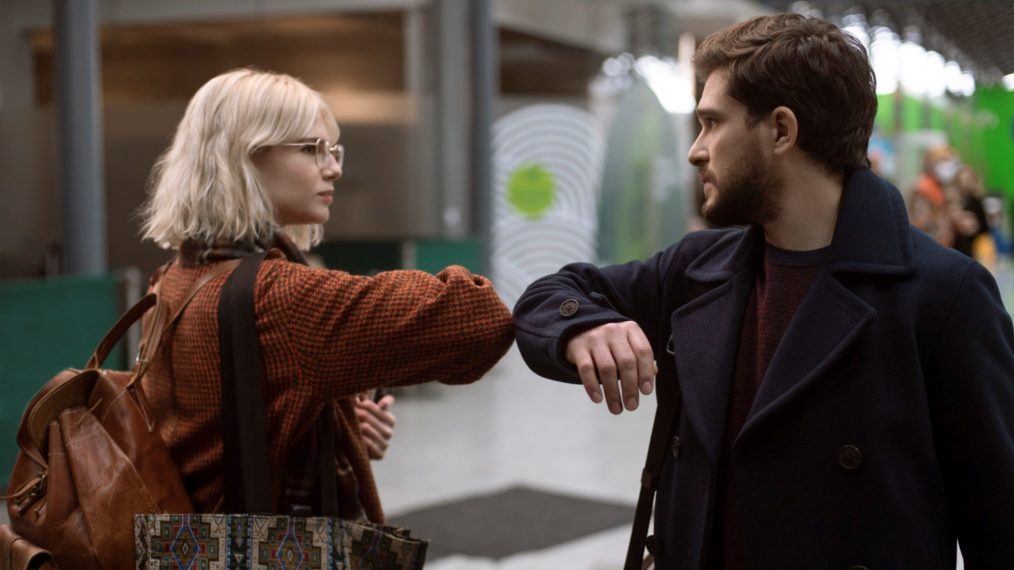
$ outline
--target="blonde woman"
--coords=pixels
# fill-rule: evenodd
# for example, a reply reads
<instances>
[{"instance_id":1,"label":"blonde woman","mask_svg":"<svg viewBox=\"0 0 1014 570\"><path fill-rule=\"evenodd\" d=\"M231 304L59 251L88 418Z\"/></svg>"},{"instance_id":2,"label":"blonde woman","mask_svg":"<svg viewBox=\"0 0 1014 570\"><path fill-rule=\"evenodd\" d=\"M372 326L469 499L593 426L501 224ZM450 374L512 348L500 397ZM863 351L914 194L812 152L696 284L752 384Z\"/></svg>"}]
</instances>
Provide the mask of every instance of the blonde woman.
<instances>
[{"instance_id":1,"label":"blonde woman","mask_svg":"<svg viewBox=\"0 0 1014 570\"><path fill-rule=\"evenodd\" d=\"M258 271L255 290L256 325L264 372L269 466L276 493L272 500L276 512L288 513L280 482L295 477L315 448L307 441L321 412L334 405L339 419L339 449L355 477L341 477L342 514L349 514L348 494L357 499L353 515L384 521L368 458L382 453L388 436L383 411L371 403L359 406L365 428L357 420L357 394L380 388L434 381L459 385L477 380L505 354L513 339L510 314L486 279L453 265L435 276L416 271L391 271L369 278L305 265L300 252L319 242L345 158L338 125L320 95L291 76L240 68L215 77L198 90L188 105L171 145L153 171L149 200L142 210L144 237L177 253L177 260L160 278L162 298L175 305L195 281L221 261L273 248L284 254L267 258ZM199 512L220 512L223 504L223 481L217 310L224 275L201 290L183 314L143 382L194 505Z\"/></svg>"}]
</instances>

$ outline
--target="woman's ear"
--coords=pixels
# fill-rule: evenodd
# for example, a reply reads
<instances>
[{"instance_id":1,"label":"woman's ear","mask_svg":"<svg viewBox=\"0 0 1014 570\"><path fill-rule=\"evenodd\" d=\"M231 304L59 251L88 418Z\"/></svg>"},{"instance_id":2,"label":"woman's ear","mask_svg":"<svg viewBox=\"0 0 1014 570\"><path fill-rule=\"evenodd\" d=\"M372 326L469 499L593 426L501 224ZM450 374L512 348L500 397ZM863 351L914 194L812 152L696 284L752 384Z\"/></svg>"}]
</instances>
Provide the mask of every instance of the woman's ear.
<instances>
[{"instance_id":1,"label":"woman's ear","mask_svg":"<svg viewBox=\"0 0 1014 570\"><path fill-rule=\"evenodd\" d=\"M787 107L783 106L779 106L771 112L771 118L773 122L775 139L773 146L775 154L782 154L795 147L798 135L798 122L795 113Z\"/></svg>"}]
</instances>

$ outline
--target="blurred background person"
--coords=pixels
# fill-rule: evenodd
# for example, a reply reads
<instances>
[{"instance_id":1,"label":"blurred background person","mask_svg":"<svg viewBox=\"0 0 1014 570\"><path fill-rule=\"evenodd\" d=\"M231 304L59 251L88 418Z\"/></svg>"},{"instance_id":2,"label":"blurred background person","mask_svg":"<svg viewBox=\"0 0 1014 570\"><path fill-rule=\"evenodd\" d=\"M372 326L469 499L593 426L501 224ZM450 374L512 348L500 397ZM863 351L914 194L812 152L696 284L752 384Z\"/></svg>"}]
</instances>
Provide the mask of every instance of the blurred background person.
<instances>
[{"instance_id":1,"label":"blurred background person","mask_svg":"<svg viewBox=\"0 0 1014 570\"><path fill-rule=\"evenodd\" d=\"M953 247L955 243L955 229L953 204L949 197L950 187L960 166L960 162L952 149L945 145L929 147L923 157L923 170L909 192L909 214L912 225L928 234L945 247Z\"/></svg>"},{"instance_id":2,"label":"blurred background person","mask_svg":"<svg viewBox=\"0 0 1014 570\"><path fill-rule=\"evenodd\" d=\"M984 190L980 179L974 168L967 164L960 167L954 178L954 186L957 200L962 212L957 218L954 248L968 256L973 256L975 242L984 236L991 239L985 210L983 206Z\"/></svg>"}]
</instances>

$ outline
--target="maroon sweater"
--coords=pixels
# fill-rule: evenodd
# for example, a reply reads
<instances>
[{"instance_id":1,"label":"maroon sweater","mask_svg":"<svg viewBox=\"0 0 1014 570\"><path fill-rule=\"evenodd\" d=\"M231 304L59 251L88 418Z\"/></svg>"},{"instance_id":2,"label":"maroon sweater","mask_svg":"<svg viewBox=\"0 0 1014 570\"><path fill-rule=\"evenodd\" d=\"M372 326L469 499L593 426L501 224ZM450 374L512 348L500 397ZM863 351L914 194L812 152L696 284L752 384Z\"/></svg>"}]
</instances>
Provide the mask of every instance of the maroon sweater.
<instances>
[{"instance_id":1,"label":"maroon sweater","mask_svg":"<svg viewBox=\"0 0 1014 570\"><path fill-rule=\"evenodd\" d=\"M737 359L718 470L718 488L709 567L714 569L735 570L745 568L741 520L737 503L734 475L730 468L731 449L745 422L770 362L798 307L819 270L821 261L828 248L803 252L784 251L767 244L763 264L758 272L743 318Z\"/></svg>"}]
</instances>

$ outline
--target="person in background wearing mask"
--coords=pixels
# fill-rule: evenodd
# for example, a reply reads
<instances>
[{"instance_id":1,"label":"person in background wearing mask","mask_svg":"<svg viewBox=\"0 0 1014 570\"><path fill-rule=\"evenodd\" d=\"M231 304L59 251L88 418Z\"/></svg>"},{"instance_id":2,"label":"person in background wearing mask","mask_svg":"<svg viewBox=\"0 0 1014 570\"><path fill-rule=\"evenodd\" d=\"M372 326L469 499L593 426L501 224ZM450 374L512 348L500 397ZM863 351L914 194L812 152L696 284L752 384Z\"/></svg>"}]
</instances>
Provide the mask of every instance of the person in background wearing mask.
<instances>
[{"instance_id":1,"label":"person in background wearing mask","mask_svg":"<svg viewBox=\"0 0 1014 570\"><path fill-rule=\"evenodd\" d=\"M957 201L951 199L952 191L951 186L962 164L951 147L944 145L929 147L924 156L924 170L911 189L909 196L909 217L912 225L928 234L940 244L946 247L955 247L956 236L973 234L976 230L974 216L963 211Z\"/></svg>"}]
</instances>

